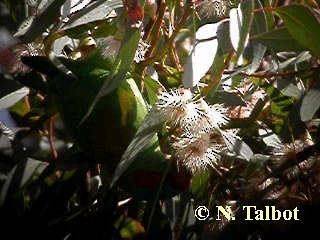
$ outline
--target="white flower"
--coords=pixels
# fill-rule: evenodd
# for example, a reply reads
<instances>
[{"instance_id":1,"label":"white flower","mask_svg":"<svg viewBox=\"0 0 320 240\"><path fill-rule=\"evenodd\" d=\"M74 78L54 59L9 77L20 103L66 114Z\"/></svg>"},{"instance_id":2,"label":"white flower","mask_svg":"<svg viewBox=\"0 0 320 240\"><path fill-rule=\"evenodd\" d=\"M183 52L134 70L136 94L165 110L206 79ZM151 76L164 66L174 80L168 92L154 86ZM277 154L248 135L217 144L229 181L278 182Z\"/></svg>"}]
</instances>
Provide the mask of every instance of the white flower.
<instances>
[{"instance_id":1,"label":"white flower","mask_svg":"<svg viewBox=\"0 0 320 240\"><path fill-rule=\"evenodd\" d=\"M226 125L229 121L228 117L226 115L227 109L221 104L208 105L203 99L199 99L200 103L203 110L204 111L206 112L206 117L207 115L209 125L214 128L220 128L221 126Z\"/></svg>"},{"instance_id":2,"label":"white flower","mask_svg":"<svg viewBox=\"0 0 320 240\"><path fill-rule=\"evenodd\" d=\"M166 120L174 126L181 124L181 122L185 121L184 119L191 117L192 114L196 114L197 111L191 100L193 96L190 90L186 89L171 89L169 92L163 91L160 94L159 99L157 105L158 108L164 116Z\"/></svg>"},{"instance_id":3,"label":"white flower","mask_svg":"<svg viewBox=\"0 0 320 240\"><path fill-rule=\"evenodd\" d=\"M225 145L222 137L219 131L216 130L211 132L211 134L203 134L194 136L188 133L183 136L177 141L173 143L173 147L175 151L174 155L179 165L184 167L185 169L194 174L205 169L209 166L214 167L217 163L220 158L219 152L225 149Z\"/></svg>"},{"instance_id":4,"label":"white flower","mask_svg":"<svg viewBox=\"0 0 320 240\"><path fill-rule=\"evenodd\" d=\"M201 128L201 124L204 118L205 118L205 114L197 102L190 102L186 104L185 112L185 116L181 119L181 127L186 130L192 132L198 132Z\"/></svg>"},{"instance_id":5,"label":"white flower","mask_svg":"<svg viewBox=\"0 0 320 240\"><path fill-rule=\"evenodd\" d=\"M193 100L193 95L189 89L175 89L168 92L164 91L161 92L159 98L157 105L158 108L169 122L173 123L172 125L176 126L178 125L188 131L196 133L197 132L207 132L214 128L219 128L224 125L227 124L229 119L226 117L226 113L227 109L220 104L208 105L205 100L201 98L197 100Z\"/></svg>"},{"instance_id":6,"label":"white flower","mask_svg":"<svg viewBox=\"0 0 320 240\"><path fill-rule=\"evenodd\" d=\"M170 128L171 140L173 140L172 146L173 150L173 155L178 164L193 174L205 169L210 166L214 168L220 158L220 152L224 150L232 144L236 138L233 134L228 131L224 131L219 128L226 124L230 121L226 116L227 109L220 104L209 105L202 97L198 98L194 96L190 89L175 89L168 92L164 91L161 92L157 104L157 108Z\"/></svg>"},{"instance_id":7,"label":"white flower","mask_svg":"<svg viewBox=\"0 0 320 240\"><path fill-rule=\"evenodd\" d=\"M228 7L231 5L231 1L225 0L200 0L198 1L197 2L197 6L200 12L201 13L202 13L204 17L208 17L209 18L214 16L219 17L221 17L225 15Z\"/></svg>"},{"instance_id":8,"label":"white flower","mask_svg":"<svg viewBox=\"0 0 320 240\"><path fill-rule=\"evenodd\" d=\"M187 130L192 132L207 133L211 132L212 129L216 129L222 127L220 126L226 125L229 121L228 117L226 115L227 109L222 106L224 105L220 104L208 105L204 99L200 98L196 103L199 117L196 122L190 123L190 122L184 126Z\"/></svg>"}]
</instances>

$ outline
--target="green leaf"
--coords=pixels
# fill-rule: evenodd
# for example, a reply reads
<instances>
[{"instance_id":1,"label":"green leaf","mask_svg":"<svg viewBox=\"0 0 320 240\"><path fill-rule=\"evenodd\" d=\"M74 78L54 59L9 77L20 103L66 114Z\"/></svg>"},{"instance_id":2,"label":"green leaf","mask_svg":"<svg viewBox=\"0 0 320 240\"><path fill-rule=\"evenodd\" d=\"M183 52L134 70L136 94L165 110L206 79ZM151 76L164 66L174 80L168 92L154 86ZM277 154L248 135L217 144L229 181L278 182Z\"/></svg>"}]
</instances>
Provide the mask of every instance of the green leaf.
<instances>
[{"instance_id":1,"label":"green leaf","mask_svg":"<svg viewBox=\"0 0 320 240\"><path fill-rule=\"evenodd\" d=\"M268 30L274 27L275 25L275 18L272 12L270 11L266 11L264 10L263 12L266 18L267 22ZM261 0L262 4L265 9L272 7L272 2L271 2L268 0Z\"/></svg>"},{"instance_id":2,"label":"green leaf","mask_svg":"<svg viewBox=\"0 0 320 240\"><path fill-rule=\"evenodd\" d=\"M42 9L38 10L40 13L36 16L31 16L28 18L23 22L14 36L19 38L26 42L30 42L32 41L39 36L52 24L56 21L60 15L60 9L66 0L50 0L52 1L48 1Z\"/></svg>"},{"instance_id":3,"label":"green leaf","mask_svg":"<svg viewBox=\"0 0 320 240\"><path fill-rule=\"evenodd\" d=\"M162 82L166 87L170 88L174 87L178 87L181 83L181 79L182 75L178 70L172 67L167 65L163 65L162 68L159 73L160 73L159 76L160 82Z\"/></svg>"},{"instance_id":4,"label":"green leaf","mask_svg":"<svg viewBox=\"0 0 320 240\"><path fill-rule=\"evenodd\" d=\"M299 114L298 103L294 98L286 96L279 90L272 85L270 85L261 79L255 78L249 78L253 83L264 89L268 96L270 97L271 101L270 107L272 119L272 124L270 127L281 139L286 140L290 140L292 136L297 137L304 131L305 127L304 125L296 115Z\"/></svg>"},{"instance_id":5,"label":"green leaf","mask_svg":"<svg viewBox=\"0 0 320 240\"><path fill-rule=\"evenodd\" d=\"M302 122L303 121L307 121L311 120L316 112L320 107L320 90L318 89L312 89L304 96L300 110L300 114Z\"/></svg>"},{"instance_id":6,"label":"green leaf","mask_svg":"<svg viewBox=\"0 0 320 240\"><path fill-rule=\"evenodd\" d=\"M210 175L211 177L210 171L206 170L207 171L203 171L196 175L192 177L192 183L191 190L195 199L196 203L196 205L208 205L209 203L208 194L210 187Z\"/></svg>"},{"instance_id":7,"label":"green leaf","mask_svg":"<svg viewBox=\"0 0 320 240\"><path fill-rule=\"evenodd\" d=\"M97 39L105 37L110 35L114 35L117 31L116 21L113 21L109 19L102 19L104 20L99 20L92 22L75 26L64 30L65 35L67 35L72 38L80 38L83 36L82 34L90 30Z\"/></svg>"},{"instance_id":8,"label":"green leaf","mask_svg":"<svg viewBox=\"0 0 320 240\"><path fill-rule=\"evenodd\" d=\"M248 39L249 33L253 20L254 14L253 15L254 4L254 0L247 0L249 1L244 1L240 3L239 7L236 9L231 9L230 12L230 38L233 46L236 51L236 55L234 60L236 63L241 56L248 43Z\"/></svg>"},{"instance_id":9,"label":"green leaf","mask_svg":"<svg viewBox=\"0 0 320 240\"><path fill-rule=\"evenodd\" d=\"M229 34L229 24L227 23L221 23L220 27L219 27L217 36L218 40L218 49L214 59L214 61L211 67L210 72L210 77L212 80L211 82L212 86L210 86L206 95L208 95L206 97L208 101L213 101L215 93L219 84L225 67L225 63L224 63L226 55L231 47L231 44Z\"/></svg>"},{"instance_id":10,"label":"green leaf","mask_svg":"<svg viewBox=\"0 0 320 240\"><path fill-rule=\"evenodd\" d=\"M145 93L147 97L148 102L152 105L158 101L158 92L161 87L161 85L159 81L155 80L154 79L150 77L146 77L144 80L144 85L146 90Z\"/></svg>"},{"instance_id":11,"label":"green leaf","mask_svg":"<svg viewBox=\"0 0 320 240\"><path fill-rule=\"evenodd\" d=\"M276 29L266 32L252 36L251 39L259 42L271 49L275 51L301 51L306 49L288 33L287 28L283 27Z\"/></svg>"},{"instance_id":12,"label":"green leaf","mask_svg":"<svg viewBox=\"0 0 320 240\"><path fill-rule=\"evenodd\" d=\"M267 31L268 29L268 23L267 14L264 10L261 12L257 13L254 15L250 34L259 34ZM267 49L263 44L257 42L253 42L253 54L252 52L253 57L252 60L251 65L247 71L249 74L255 72L259 67L262 59ZM263 7L262 3L258 0L256 2L256 8L260 8L263 9Z\"/></svg>"},{"instance_id":13,"label":"green leaf","mask_svg":"<svg viewBox=\"0 0 320 240\"><path fill-rule=\"evenodd\" d=\"M319 46L320 38L320 26L319 22L312 12L311 12L309 8L302 5L288 5L290 6L281 7L276 10L276 12L283 20L289 32L292 36L295 39L304 46L311 50L315 55L320 56L320 50Z\"/></svg>"},{"instance_id":14,"label":"green leaf","mask_svg":"<svg viewBox=\"0 0 320 240\"><path fill-rule=\"evenodd\" d=\"M120 235L122 239L134 239L142 237L145 233L145 230L141 223L129 217L126 217L123 215L122 214L114 224L114 227L119 230Z\"/></svg>"},{"instance_id":15,"label":"green leaf","mask_svg":"<svg viewBox=\"0 0 320 240\"><path fill-rule=\"evenodd\" d=\"M24 188L27 183L32 181L34 178L39 176L47 166L47 164L43 162L30 158L25 159L20 159L19 163L8 173L6 181L1 191L0 196L0 205L1 205L8 201L10 202L16 198L20 189Z\"/></svg>"},{"instance_id":16,"label":"green leaf","mask_svg":"<svg viewBox=\"0 0 320 240\"><path fill-rule=\"evenodd\" d=\"M73 14L69 21L63 26L64 31L65 30L89 23L96 21L105 19L115 8L123 7L121 6L123 5L121 0L105 1L107 0L98 0L100 1L95 1L80 11Z\"/></svg>"},{"instance_id":17,"label":"green leaf","mask_svg":"<svg viewBox=\"0 0 320 240\"><path fill-rule=\"evenodd\" d=\"M209 102L213 104L213 103L222 102L226 105L235 107L236 106L246 106L245 102L243 100L238 94L232 92L228 92L218 89L215 93L210 99L207 99Z\"/></svg>"}]
</instances>

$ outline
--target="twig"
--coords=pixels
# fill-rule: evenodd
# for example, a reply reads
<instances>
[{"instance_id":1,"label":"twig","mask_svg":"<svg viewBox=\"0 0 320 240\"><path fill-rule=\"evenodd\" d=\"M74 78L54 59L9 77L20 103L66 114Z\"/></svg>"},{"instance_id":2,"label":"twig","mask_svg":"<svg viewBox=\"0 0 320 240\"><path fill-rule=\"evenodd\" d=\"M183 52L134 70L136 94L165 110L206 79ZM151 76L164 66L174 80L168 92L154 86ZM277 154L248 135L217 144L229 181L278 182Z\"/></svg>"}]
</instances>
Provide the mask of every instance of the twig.
<instances>
[{"instance_id":1,"label":"twig","mask_svg":"<svg viewBox=\"0 0 320 240\"><path fill-rule=\"evenodd\" d=\"M280 77L284 77L289 76L302 74L308 72L316 72L320 71L320 67L314 67L314 68L299 70L301 71L296 71L292 72L288 71L280 72L269 73L259 74L248 74L244 72L241 72L240 74L245 77L250 77L263 78Z\"/></svg>"},{"instance_id":2,"label":"twig","mask_svg":"<svg viewBox=\"0 0 320 240\"><path fill-rule=\"evenodd\" d=\"M158 59L162 59L167 52L169 47L171 47L176 37L182 28L185 23L186 19L189 17L192 10L192 7L190 6L185 6L184 8L184 12L180 19L178 23L176 24L175 29L172 34L164 45L162 49L156 54L154 54L151 51L149 56L142 64L146 66L153 62L157 61ZM153 47L155 46L150 46Z\"/></svg>"},{"instance_id":3,"label":"twig","mask_svg":"<svg viewBox=\"0 0 320 240\"><path fill-rule=\"evenodd\" d=\"M49 120L49 121L48 138L51 151L53 159L56 160L58 158L58 154L56 149L55 147L53 133L54 120L52 116Z\"/></svg>"},{"instance_id":4,"label":"twig","mask_svg":"<svg viewBox=\"0 0 320 240\"><path fill-rule=\"evenodd\" d=\"M276 10L276 7L265 7L261 8L255 9L254 8L253 13L257 13L265 11L272 11L272 12Z\"/></svg>"}]
</instances>

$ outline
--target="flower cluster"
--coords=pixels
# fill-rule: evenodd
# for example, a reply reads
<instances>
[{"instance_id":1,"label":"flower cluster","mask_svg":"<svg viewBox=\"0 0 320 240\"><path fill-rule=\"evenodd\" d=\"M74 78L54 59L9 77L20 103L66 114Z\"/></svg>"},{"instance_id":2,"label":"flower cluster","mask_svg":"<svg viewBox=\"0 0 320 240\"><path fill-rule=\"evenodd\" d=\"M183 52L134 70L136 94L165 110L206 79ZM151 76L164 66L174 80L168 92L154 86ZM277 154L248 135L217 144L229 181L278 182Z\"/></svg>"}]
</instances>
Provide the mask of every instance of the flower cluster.
<instances>
[{"instance_id":1,"label":"flower cluster","mask_svg":"<svg viewBox=\"0 0 320 240\"><path fill-rule=\"evenodd\" d=\"M231 1L227 0L199 0L197 1L196 2L196 8L200 14L201 15L206 18L217 17L222 17L226 15L228 10L232 4Z\"/></svg>"},{"instance_id":2,"label":"flower cluster","mask_svg":"<svg viewBox=\"0 0 320 240\"><path fill-rule=\"evenodd\" d=\"M220 157L219 153L225 149L227 145L225 141L224 131L220 127L228 123L228 119L226 116L226 109L220 104L209 105L202 97L196 96L188 89L172 89L168 92L164 91L161 92L157 106L164 117L174 136L174 142L172 143L173 153L178 164L193 174L205 169L209 166L214 167L217 163Z\"/></svg>"}]
</instances>

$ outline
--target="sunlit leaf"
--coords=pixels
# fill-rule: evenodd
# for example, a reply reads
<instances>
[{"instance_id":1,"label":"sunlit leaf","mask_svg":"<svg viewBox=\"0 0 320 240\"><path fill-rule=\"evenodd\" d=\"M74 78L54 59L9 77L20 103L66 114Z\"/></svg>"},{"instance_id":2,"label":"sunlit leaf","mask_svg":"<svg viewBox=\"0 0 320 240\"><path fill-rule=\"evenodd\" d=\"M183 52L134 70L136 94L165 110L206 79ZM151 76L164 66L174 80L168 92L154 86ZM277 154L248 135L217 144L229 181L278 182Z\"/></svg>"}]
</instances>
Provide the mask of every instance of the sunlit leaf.
<instances>
[{"instance_id":1,"label":"sunlit leaf","mask_svg":"<svg viewBox=\"0 0 320 240\"><path fill-rule=\"evenodd\" d=\"M214 62L211 67L210 76L211 81L206 91L206 96L207 100L212 101L215 97L215 93L219 84L225 68L225 59L228 53L229 53L232 46L231 45L229 34L229 22L227 21L223 21L219 27L217 32L218 46L217 52L214 59ZM224 103L224 100L220 101Z\"/></svg>"},{"instance_id":2,"label":"sunlit leaf","mask_svg":"<svg viewBox=\"0 0 320 240\"><path fill-rule=\"evenodd\" d=\"M197 30L195 38L195 42L193 46L184 69L183 79L182 79L184 87L189 88L197 86L200 80L206 73L210 68L214 60L218 47L217 33L220 23L215 23L211 24L207 24L201 27Z\"/></svg>"},{"instance_id":3,"label":"sunlit leaf","mask_svg":"<svg viewBox=\"0 0 320 240\"><path fill-rule=\"evenodd\" d=\"M146 93L148 101L151 105L157 102L158 98L158 92L161 87L161 85L159 81L157 81L150 77L146 77L144 80L144 84L146 91Z\"/></svg>"},{"instance_id":4,"label":"sunlit leaf","mask_svg":"<svg viewBox=\"0 0 320 240\"><path fill-rule=\"evenodd\" d=\"M287 6L281 7L276 10L276 12L283 20L290 34L301 44L309 49L318 56L320 56L320 50L319 46L320 38L320 23L308 7L301 5L291 5Z\"/></svg>"},{"instance_id":5,"label":"sunlit leaf","mask_svg":"<svg viewBox=\"0 0 320 240\"><path fill-rule=\"evenodd\" d=\"M94 1L81 10L76 12L71 16L69 21L62 27L64 30L93 22L105 19L114 9L121 7L123 5L121 0L100 0L98 1Z\"/></svg>"},{"instance_id":6,"label":"sunlit leaf","mask_svg":"<svg viewBox=\"0 0 320 240\"><path fill-rule=\"evenodd\" d=\"M277 148L279 149L282 146L281 141L277 135L270 129L259 129L259 135L262 139L265 144L270 147Z\"/></svg>"},{"instance_id":7,"label":"sunlit leaf","mask_svg":"<svg viewBox=\"0 0 320 240\"><path fill-rule=\"evenodd\" d=\"M13 92L12 92L5 96L0 99L0 110L8 108L12 106L22 99L24 97L29 94L29 88L25 87L23 87L19 89Z\"/></svg>"},{"instance_id":8,"label":"sunlit leaf","mask_svg":"<svg viewBox=\"0 0 320 240\"><path fill-rule=\"evenodd\" d=\"M272 85L270 85L261 79L254 78L250 78L251 81L260 87L264 89L264 90L270 98L271 102L270 107L272 119L272 126L270 126L275 133L283 140L289 140L292 135L298 137L304 131L305 127L303 123L297 116L299 113L299 106L298 102L296 102L294 98L286 96L278 89Z\"/></svg>"},{"instance_id":9,"label":"sunlit leaf","mask_svg":"<svg viewBox=\"0 0 320 240\"><path fill-rule=\"evenodd\" d=\"M68 15L76 12L79 11L87 6L92 0L67 0L61 8L61 16L63 17L67 17Z\"/></svg>"},{"instance_id":10,"label":"sunlit leaf","mask_svg":"<svg viewBox=\"0 0 320 240\"><path fill-rule=\"evenodd\" d=\"M250 160L250 159L253 155L253 153L249 146L237 136L236 136L225 131L221 131L223 130L220 131L225 142L229 150L230 151L245 158L246 160Z\"/></svg>"},{"instance_id":11,"label":"sunlit leaf","mask_svg":"<svg viewBox=\"0 0 320 240\"><path fill-rule=\"evenodd\" d=\"M307 121L311 120L316 112L320 107L320 90L318 89L311 89L304 97L302 101L302 106L301 104L300 112L301 120L303 121Z\"/></svg>"},{"instance_id":12,"label":"sunlit leaf","mask_svg":"<svg viewBox=\"0 0 320 240\"><path fill-rule=\"evenodd\" d=\"M39 13L35 17L31 17L23 23L22 24L19 29L15 34L15 37L18 37L23 40L27 42L33 41L36 37L40 36L48 27L56 21L60 14L60 8L64 3L67 0L52 0L47 2L43 8L39 7Z\"/></svg>"},{"instance_id":13,"label":"sunlit leaf","mask_svg":"<svg viewBox=\"0 0 320 240\"><path fill-rule=\"evenodd\" d=\"M242 54L246 46L248 45L249 33L252 24L253 18L253 14L254 2L255 1L251 0L249 1L245 1L239 4L238 8L232 8L229 13L230 17L230 37L232 45L236 52L236 56L235 61L238 61L238 65L242 65L243 63L243 58Z\"/></svg>"},{"instance_id":14,"label":"sunlit leaf","mask_svg":"<svg viewBox=\"0 0 320 240\"><path fill-rule=\"evenodd\" d=\"M30 16L26 18L20 25L17 31L14 35L14 37L19 37L24 35L28 32L32 25L35 19L35 16Z\"/></svg>"},{"instance_id":15,"label":"sunlit leaf","mask_svg":"<svg viewBox=\"0 0 320 240\"><path fill-rule=\"evenodd\" d=\"M70 37L75 38L81 38L81 35L89 30L92 32L97 39L95 40L99 41L104 39L100 39L98 38L106 37L112 35L114 35L118 30L116 25L116 21L110 21L110 19L101 19L103 20L99 20L83 24L78 25L74 27L71 27L62 31Z\"/></svg>"},{"instance_id":16,"label":"sunlit leaf","mask_svg":"<svg viewBox=\"0 0 320 240\"><path fill-rule=\"evenodd\" d=\"M251 34L254 34L253 35L262 33L268 31L268 23L267 14L265 10L261 12L257 13L254 15L251 29ZM253 52L252 54L253 56L251 64L247 72L252 73L256 71L259 67L261 63L261 61L267 49L267 47L262 44L258 42L252 42L253 46ZM255 1L256 6L254 7L258 7L262 9L263 9L263 6L260 0Z\"/></svg>"}]
</instances>

